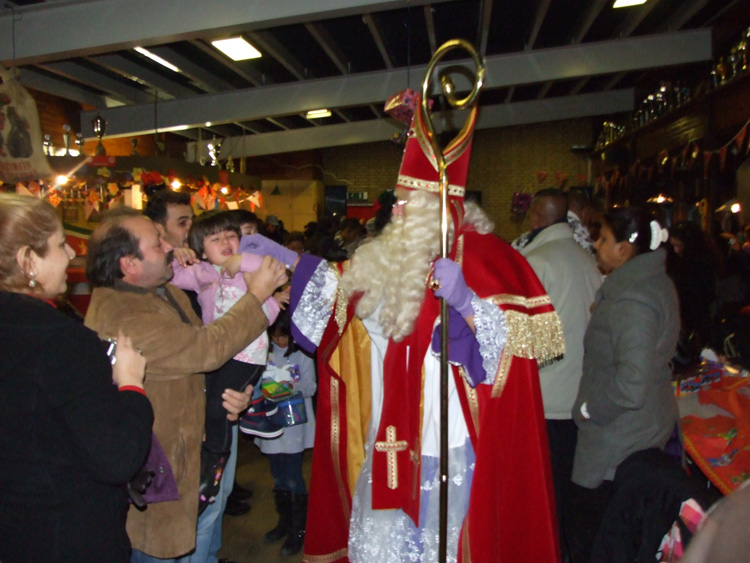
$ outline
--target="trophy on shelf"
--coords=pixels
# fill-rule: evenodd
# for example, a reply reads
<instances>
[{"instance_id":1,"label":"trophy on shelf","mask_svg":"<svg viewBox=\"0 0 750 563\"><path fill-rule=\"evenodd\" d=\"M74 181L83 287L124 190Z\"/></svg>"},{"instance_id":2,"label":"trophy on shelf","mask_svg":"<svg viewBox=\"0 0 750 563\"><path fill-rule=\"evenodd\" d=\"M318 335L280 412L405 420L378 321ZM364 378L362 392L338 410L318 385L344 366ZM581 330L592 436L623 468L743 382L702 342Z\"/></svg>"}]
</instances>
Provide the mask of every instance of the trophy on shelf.
<instances>
[{"instance_id":1,"label":"trophy on shelf","mask_svg":"<svg viewBox=\"0 0 750 563\"><path fill-rule=\"evenodd\" d=\"M79 156L83 155L83 150L84 142L83 134L79 132L79 133L76 134L75 144L76 144L79 155Z\"/></svg>"},{"instance_id":2,"label":"trophy on shelf","mask_svg":"<svg viewBox=\"0 0 750 563\"><path fill-rule=\"evenodd\" d=\"M71 156L69 151L70 147L71 137L71 126L66 123L63 127L63 138L65 151L63 156Z\"/></svg>"},{"instance_id":3,"label":"trophy on shelf","mask_svg":"<svg viewBox=\"0 0 750 563\"><path fill-rule=\"evenodd\" d=\"M48 134L44 134L43 139L43 143L44 151L46 156L50 156L51 154L51 136Z\"/></svg>"},{"instance_id":4,"label":"trophy on shelf","mask_svg":"<svg viewBox=\"0 0 750 563\"><path fill-rule=\"evenodd\" d=\"M222 140L217 140L214 135L212 142L207 145L209 156L211 160L210 166L216 167L221 169L221 164L219 161L222 145Z\"/></svg>"},{"instance_id":5,"label":"trophy on shelf","mask_svg":"<svg viewBox=\"0 0 750 563\"><path fill-rule=\"evenodd\" d=\"M133 137L135 138L131 138L130 142L132 146L131 157L135 157L140 156L137 150L137 147L139 143L139 138Z\"/></svg>"},{"instance_id":6,"label":"trophy on shelf","mask_svg":"<svg viewBox=\"0 0 750 563\"><path fill-rule=\"evenodd\" d=\"M92 120L92 125L93 131L99 141L94 153L98 156L106 156L106 150L102 143L102 139L106 132L107 123L105 119L97 112L97 116Z\"/></svg>"}]
</instances>

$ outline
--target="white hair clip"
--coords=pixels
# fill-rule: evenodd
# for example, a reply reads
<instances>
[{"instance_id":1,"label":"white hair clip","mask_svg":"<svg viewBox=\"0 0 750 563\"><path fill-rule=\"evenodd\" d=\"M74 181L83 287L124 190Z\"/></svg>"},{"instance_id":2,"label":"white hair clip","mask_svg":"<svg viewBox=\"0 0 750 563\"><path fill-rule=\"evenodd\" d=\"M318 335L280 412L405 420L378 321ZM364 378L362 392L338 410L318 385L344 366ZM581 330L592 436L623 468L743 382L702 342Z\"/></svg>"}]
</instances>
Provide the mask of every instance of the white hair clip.
<instances>
[{"instance_id":1,"label":"white hair clip","mask_svg":"<svg viewBox=\"0 0 750 563\"><path fill-rule=\"evenodd\" d=\"M653 220L650 223L651 235L650 250L655 250L664 243L668 241L668 231L666 228L662 228L660 224L657 221Z\"/></svg>"},{"instance_id":2,"label":"white hair clip","mask_svg":"<svg viewBox=\"0 0 750 563\"><path fill-rule=\"evenodd\" d=\"M636 231L632 233L629 238L628 241L630 244L634 244L638 237L638 232Z\"/></svg>"}]
</instances>

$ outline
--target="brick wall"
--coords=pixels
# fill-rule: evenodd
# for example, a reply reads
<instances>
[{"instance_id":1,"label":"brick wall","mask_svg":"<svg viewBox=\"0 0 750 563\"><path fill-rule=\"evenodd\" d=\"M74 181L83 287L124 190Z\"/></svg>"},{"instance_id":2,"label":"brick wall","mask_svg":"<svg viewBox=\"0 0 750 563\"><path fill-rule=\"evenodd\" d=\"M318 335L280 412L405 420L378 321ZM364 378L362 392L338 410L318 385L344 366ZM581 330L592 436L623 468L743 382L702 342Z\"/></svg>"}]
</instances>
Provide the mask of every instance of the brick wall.
<instances>
[{"instance_id":1,"label":"brick wall","mask_svg":"<svg viewBox=\"0 0 750 563\"><path fill-rule=\"evenodd\" d=\"M526 191L532 193L541 188L555 186L555 173L560 172L568 175L567 186L575 185L579 174L587 175L587 162L573 154L570 149L572 145L589 145L593 142L593 119L581 119L476 131L467 189L482 191L482 206L496 223L496 233L509 241L528 228L528 222L515 219L511 213L511 202L514 191ZM400 163L403 148L391 142L382 142L320 150L324 184L346 184L350 191L367 191L371 202L383 191L393 187ZM537 180L537 171L548 172L548 177L541 185Z\"/></svg>"}]
</instances>

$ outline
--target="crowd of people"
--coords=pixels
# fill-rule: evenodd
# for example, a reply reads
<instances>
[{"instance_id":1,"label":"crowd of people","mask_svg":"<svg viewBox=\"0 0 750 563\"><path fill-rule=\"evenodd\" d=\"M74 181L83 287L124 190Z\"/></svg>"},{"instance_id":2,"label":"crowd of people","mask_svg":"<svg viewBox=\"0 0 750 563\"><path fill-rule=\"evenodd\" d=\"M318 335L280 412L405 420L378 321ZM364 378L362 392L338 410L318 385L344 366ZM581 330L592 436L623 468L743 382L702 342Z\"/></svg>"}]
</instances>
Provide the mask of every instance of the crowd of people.
<instances>
[{"instance_id":1,"label":"crowd of people","mask_svg":"<svg viewBox=\"0 0 750 563\"><path fill-rule=\"evenodd\" d=\"M473 120L445 151L451 155L449 256L440 259L439 183L416 119L394 191L382 195L377 216L368 224L324 218L292 233L272 214L263 221L247 210L208 212L194 218L189 196L168 190L153 194L144 213L121 207L103 215L89 242L85 271L93 290L84 325L55 310L55 299L66 292L66 269L73 256L56 212L46 201L0 193L0 345L3 351L0 402L0 561L217 561L222 539L221 521L233 489L239 433L250 435L269 462L278 521L263 537L269 543L283 540L282 555L304 551L309 561L435 561L445 540L449 561L609 561L612 551L656 554L660 535L651 530L634 537L616 525L625 510L645 521L664 511L664 488L677 499L694 492L684 471L678 412L671 381L682 342L711 343L718 268L703 231L689 223L667 227L645 209L619 207L596 215L586 192L538 191L529 207L529 230L510 245L493 234L494 225L477 204L463 200ZM448 432L447 536L440 539L440 322L449 324ZM315 446L309 489L302 472L302 452ZM295 406L299 421L285 418L284 408ZM450 308L446 320L439 313L441 298Z\"/></svg>"}]
</instances>

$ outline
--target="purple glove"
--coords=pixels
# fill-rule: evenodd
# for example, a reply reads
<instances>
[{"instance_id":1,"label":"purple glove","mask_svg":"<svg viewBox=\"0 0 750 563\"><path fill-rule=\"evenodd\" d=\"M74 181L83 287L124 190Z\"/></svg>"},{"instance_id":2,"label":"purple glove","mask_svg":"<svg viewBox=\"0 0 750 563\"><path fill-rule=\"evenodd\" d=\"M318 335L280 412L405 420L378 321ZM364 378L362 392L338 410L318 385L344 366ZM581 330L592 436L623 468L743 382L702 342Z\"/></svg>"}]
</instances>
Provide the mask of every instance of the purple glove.
<instances>
[{"instance_id":1,"label":"purple glove","mask_svg":"<svg viewBox=\"0 0 750 563\"><path fill-rule=\"evenodd\" d=\"M433 281L439 281L440 287L435 290L435 295L446 300L449 306L457 310L461 316L465 318L473 315L473 310L471 303L474 294L467 286L462 273L460 266L450 259L442 258L435 262L433 274Z\"/></svg>"},{"instance_id":2,"label":"purple glove","mask_svg":"<svg viewBox=\"0 0 750 563\"><path fill-rule=\"evenodd\" d=\"M244 236L240 240L239 252L246 252L262 256L269 255L283 263L287 268L291 268L295 263L299 256L297 253L259 234Z\"/></svg>"}]
</instances>

